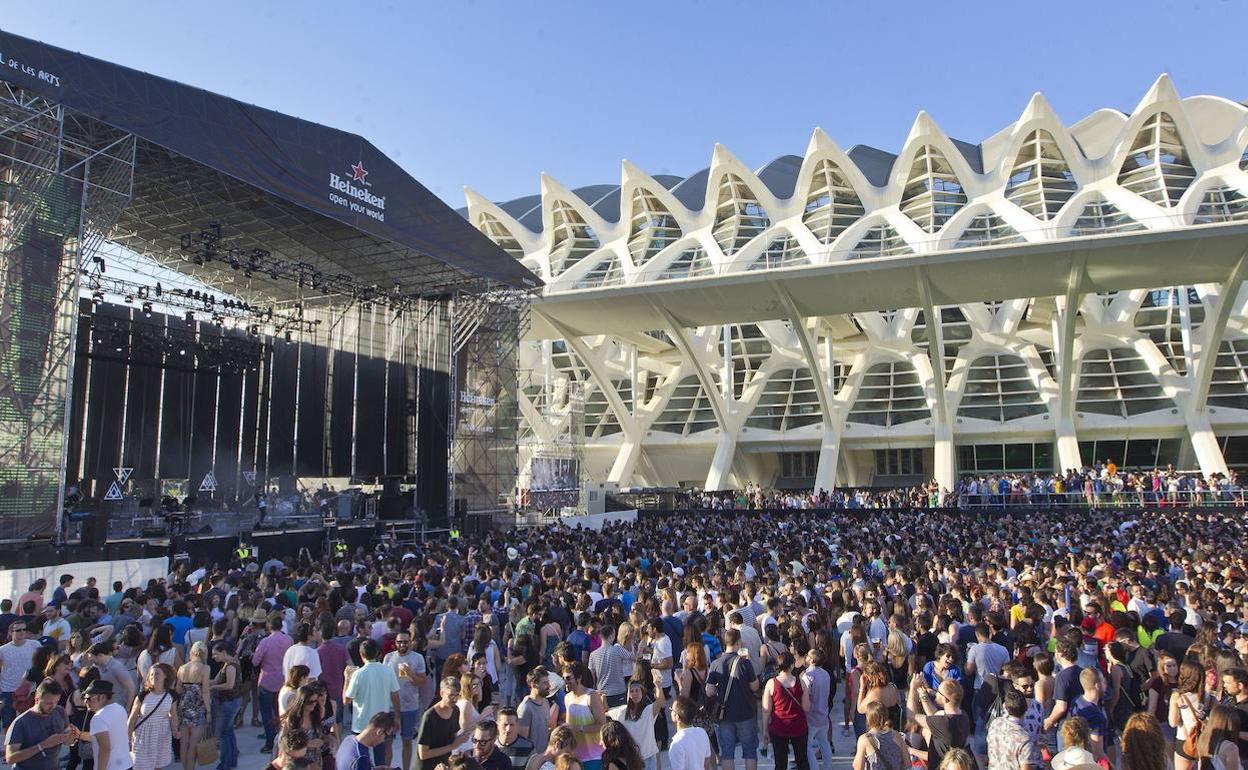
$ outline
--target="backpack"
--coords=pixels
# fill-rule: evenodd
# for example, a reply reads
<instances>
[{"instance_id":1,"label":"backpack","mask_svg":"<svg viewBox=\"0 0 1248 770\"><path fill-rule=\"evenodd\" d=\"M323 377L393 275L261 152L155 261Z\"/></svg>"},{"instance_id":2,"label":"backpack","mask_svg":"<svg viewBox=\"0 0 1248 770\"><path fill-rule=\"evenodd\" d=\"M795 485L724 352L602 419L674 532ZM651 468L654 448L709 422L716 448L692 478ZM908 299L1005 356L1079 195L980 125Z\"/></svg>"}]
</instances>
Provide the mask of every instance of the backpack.
<instances>
[{"instance_id":1,"label":"backpack","mask_svg":"<svg viewBox=\"0 0 1248 770\"><path fill-rule=\"evenodd\" d=\"M34 684L27 678L24 677L14 692L12 698L12 706L17 714L23 713L33 707L34 703Z\"/></svg>"}]
</instances>

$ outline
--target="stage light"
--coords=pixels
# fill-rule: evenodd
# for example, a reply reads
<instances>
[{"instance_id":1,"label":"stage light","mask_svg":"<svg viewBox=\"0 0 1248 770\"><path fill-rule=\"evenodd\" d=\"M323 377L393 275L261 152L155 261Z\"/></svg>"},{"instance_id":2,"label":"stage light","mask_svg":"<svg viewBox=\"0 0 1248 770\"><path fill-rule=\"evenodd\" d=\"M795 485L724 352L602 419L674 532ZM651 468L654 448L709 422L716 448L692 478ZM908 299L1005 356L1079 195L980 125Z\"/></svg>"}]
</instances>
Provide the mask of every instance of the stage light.
<instances>
[{"instance_id":1,"label":"stage light","mask_svg":"<svg viewBox=\"0 0 1248 770\"><path fill-rule=\"evenodd\" d=\"M92 293L91 301L94 309L97 306L104 301L104 295L100 292L96 291Z\"/></svg>"},{"instance_id":2,"label":"stage light","mask_svg":"<svg viewBox=\"0 0 1248 770\"><path fill-rule=\"evenodd\" d=\"M105 261L102 257L96 256L93 258L93 262L98 270L98 272L102 274L106 272L106 265Z\"/></svg>"},{"instance_id":3,"label":"stage light","mask_svg":"<svg viewBox=\"0 0 1248 770\"><path fill-rule=\"evenodd\" d=\"M135 298L131 295L126 295L124 298L124 303L129 304L133 303L134 299Z\"/></svg>"},{"instance_id":4,"label":"stage light","mask_svg":"<svg viewBox=\"0 0 1248 770\"><path fill-rule=\"evenodd\" d=\"M195 320L193 311L187 311L185 314L185 321L189 324L193 324Z\"/></svg>"},{"instance_id":5,"label":"stage light","mask_svg":"<svg viewBox=\"0 0 1248 770\"><path fill-rule=\"evenodd\" d=\"M292 343L292 334L290 331L286 331L284 335L285 342L288 344Z\"/></svg>"},{"instance_id":6,"label":"stage light","mask_svg":"<svg viewBox=\"0 0 1248 770\"><path fill-rule=\"evenodd\" d=\"M144 302L142 306L142 310L145 317L150 318L152 314L152 304L149 302Z\"/></svg>"},{"instance_id":7,"label":"stage light","mask_svg":"<svg viewBox=\"0 0 1248 770\"><path fill-rule=\"evenodd\" d=\"M185 356L187 352L185 348L183 348L179 350L179 355L184 356Z\"/></svg>"}]
</instances>

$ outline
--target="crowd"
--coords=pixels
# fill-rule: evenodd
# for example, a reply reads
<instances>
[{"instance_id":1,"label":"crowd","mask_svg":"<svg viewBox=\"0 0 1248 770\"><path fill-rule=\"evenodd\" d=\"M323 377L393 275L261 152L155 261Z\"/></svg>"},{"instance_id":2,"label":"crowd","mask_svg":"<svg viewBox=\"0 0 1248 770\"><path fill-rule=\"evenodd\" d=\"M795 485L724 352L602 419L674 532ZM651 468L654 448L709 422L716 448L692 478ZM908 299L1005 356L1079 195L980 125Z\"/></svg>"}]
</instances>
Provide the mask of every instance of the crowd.
<instances>
[{"instance_id":1,"label":"crowd","mask_svg":"<svg viewBox=\"0 0 1248 770\"><path fill-rule=\"evenodd\" d=\"M548 527L427 543L407 551L236 560L223 564L180 564L166 577L131 586L68 575L0 603L0 689L7 761L21 770L152 770L174 763L231 770L239 764L236 731L249 726L264 732L263 752L275 770L371 770L711 770L755 769L760 755L771 754L778 770L830 770L837 742L853 742L853 770L1045 770L1234 770L1248 754L1248 606L1243 523L1237 511L1165 508L1150 512L1066 510L984 519L946 510L764 514L748 517L699 512L606 525L601 531Z\"/></svg>"},{"instance_id":2,"label":"crowd","mask_svg":"<svg viewBox=\"0 0 1248 770\"><path fill-rule=\"evenodd\" d=\"M901 509L1037 507L1046 508L1152 506L1166 507L1217 506L1244 506L1246 496L1235 471L1206 477L1196 472L1180 472L1171 467L1146 471L1121 471L1111 459L1103 463L1063 473L1010 472L962 475L952 491L932 481L912 487L788 491L751 486L735 492L685 492L679 498L679 507L706 510Z\"/></svg>"}]
</instances>

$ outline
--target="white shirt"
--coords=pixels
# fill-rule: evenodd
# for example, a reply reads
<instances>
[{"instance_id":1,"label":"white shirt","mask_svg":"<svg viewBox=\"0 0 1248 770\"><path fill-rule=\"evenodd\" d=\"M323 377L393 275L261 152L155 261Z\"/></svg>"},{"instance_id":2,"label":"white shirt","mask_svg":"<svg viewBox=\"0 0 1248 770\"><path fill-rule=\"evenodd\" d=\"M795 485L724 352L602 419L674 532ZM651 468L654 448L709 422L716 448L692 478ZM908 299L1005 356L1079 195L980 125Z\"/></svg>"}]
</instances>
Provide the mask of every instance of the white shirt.
<instances>
[{"instance_id":1,"label":"white shirt","mask_svg":"<svg viewBox=\"0 0 1248 770\"><path fill-rule=\"evenodd\" d=\"M306 665L309 670L309 678L318 679L322 671L319 656L315 649L305 644L292 644L284 654L282 665L284 677L288 675L291 668L296 665Z\"/></svg>"},{"instance_id":2,"label":"white shirt","mask_svg":"<svg viewBox=\"0 0 1248 770\"><path fill-rule=\"evenodd\" d=\"M90 727L94 756L98 758L100 750L97 735L107 733L109 737L109 758L107 766L98 770L128 770L134 766L133 757L130 752L126 710L118 703L110 703L92 715Z\"/></svg>"},{"instance_id":3,"label":"white shirt","mask_svg":"<svg viewBox=\"0 0 1248 770\"><path fill-rule=\"evenodd\" d=\"M10 642L0 646L0 663L3 667L0 671L0 693L14 693L32 664L34 655L39 648L39 644L28 639L20 645Z\"/></svg>"},{"instance_id":4,"label":"white shirt","mask_svg":"<svg viewBox=\"0 0 1248 770\"><path fill-rule=\"evenodd\" d=\"M711 755L711 749L709 739L704 729L696 726L679 729L671 741L669 751L669 762L670 770L704 770L706 761Z\"/></svg>"},{"instance_id":5,"label":"white shirt","mask_svg":"<svg viewBox=\"0 0 1248 770\"><path fill-rule=\"evenodd\" d=\"M656 641L651 642L651 663L656 664L665 659L672 659L673 665L675 662L671 641L666 635L660 635ZM661 688L668 688L672 686L672 668L669 668L661 670Z\"/></svg>"}]
</instances>

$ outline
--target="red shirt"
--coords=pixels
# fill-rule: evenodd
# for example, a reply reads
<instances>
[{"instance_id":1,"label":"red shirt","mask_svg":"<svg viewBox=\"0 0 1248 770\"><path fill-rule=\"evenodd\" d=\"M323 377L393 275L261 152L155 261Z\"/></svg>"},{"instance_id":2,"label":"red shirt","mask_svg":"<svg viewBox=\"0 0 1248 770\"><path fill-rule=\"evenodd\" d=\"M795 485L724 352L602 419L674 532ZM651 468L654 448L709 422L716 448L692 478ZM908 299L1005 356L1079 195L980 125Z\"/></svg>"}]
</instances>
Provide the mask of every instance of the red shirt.
<instances>
[{"instance_id":1,"label":"red shirt","mask_svg":"<svg viewBox=\"0 0 1248 770\"><path fill-rule=\"evenodd\" d=\"M776 677L773 681L772 704L772 714L769 724L769 732L779 737L800 737L806 735L808 730L805 714L801 705L803 689L799 678L792 688L784 688Z\"/></svg>"}]
</instances>

